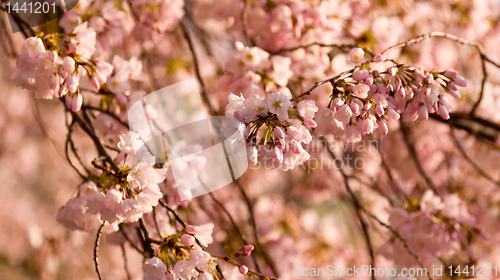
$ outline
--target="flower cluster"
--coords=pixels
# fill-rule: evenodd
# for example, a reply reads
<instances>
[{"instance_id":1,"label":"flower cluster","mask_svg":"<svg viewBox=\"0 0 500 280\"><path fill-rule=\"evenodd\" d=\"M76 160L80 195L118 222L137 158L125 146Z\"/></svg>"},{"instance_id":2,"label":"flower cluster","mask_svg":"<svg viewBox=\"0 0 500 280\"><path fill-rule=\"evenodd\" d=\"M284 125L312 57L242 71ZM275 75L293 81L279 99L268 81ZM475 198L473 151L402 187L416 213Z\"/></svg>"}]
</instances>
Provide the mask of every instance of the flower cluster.
<instances>
[{"instance_id":1,"label":"flower cluster","mask_svg":"<svg viewBox=\"0 0 500 280\"><path fill-rule=\"evenodd\" d=\"M154 257L145 262L142 267L145 272L143 280L158 280L162 279L189 280L193 279L206 280L214 279L213 275L216 275L216 271L215 264L211 255L203 250L196 242L197 241L205 247L213 242L212 233L214 225L211 223L198 226L186 225L184 230L171 235L165 238L158 252L158 257ZM168 268L166 264L169 264Z\"/></svg>"},{"instance_id":2,"label":"flower cluster","mask_svg":"<svg viewBox=\"0 0 500 280\"><path fill-rule=\"evenodd\" d=\"M310 127L315 127L316 123L313 119L318 109L313 100L305 100L300 102L297 106L295 114L298 118L289 118L289 111L294 108L291 102L285 95L278 93L271 93L267 95L267 100L262 100L259 95L255 95L247 99L231 94L228 99L229 103L226 107L226 116L232 118L245 124L244 135L247 140L246 144L248 157L251 163L255 165L259 159L259 154L264 157L270 157L273 162L273 167L285 170L292 169L301 164L310 158L308 152L302 147L301 143L308 144L312 140L312 136L304 124Z\"/></svg>"},{"instance_id":3,"label":"flower cluster","mask_svg":"<svg viewBox=\"0 0 500 280\"><path fill-rule=\"evenodd\" d=\"M35 37L30 37L26 39L21 50L21 54L17 62L17 67L11 77L18 85L26 89L34 91L37 98L43 98L50 99L55 97L60 98L67 95L66 100L67 107L71 110L76 111L80 110L83 100L80 90L80 80L84 75L95 88L99 89L101 85L105 83L107 78L113 72L113 67L108 63L101 61L93 61L90 59L95 49L96 34L94 30L87 26L87 22L78 25L68 36L62 36L57 34Z\"/></svg>"},{"instance_id":4,"label":"flower cluster","mask_svg":"<svg viewBox=\"0 0 500 280\"><path fill-rule=\"evenodd\" d=\"M466 203L462 201L458 194L448 194L442 199L430 190L427 190L422 196L418 205L410 205L408 209L397 208L393 208L390 213L389 220L392 228L398 232L401 239L392 238L379 248L379 252L387 257L399 259L401 263L408 265L416 265L414 257L409 254L401 240L402 239L406 241L409 248L427 265L437 256L443 259L447 259L458 251L467 238L473 238L479 233L474 226L475 221L473 217L469 214Z\"/></svg>"},{"instance_id":5,"label":"flower cluster","mask_svg":"<svg viewBox=\"0 0 500 280\"><path fill-rule=\"evenodd\" d=\"M399 64L393 66L382 72L370 69L370 63L361 63L364 53L362 49L356 48L349 53L351 61L360 65L346 73L332 83L334 88L329 106L320 110L315 117L318 127L315 132L318 136L332 134L339 137L344 137L349 142L358 142L363 134L371 134L377 127L384 136L388 133L387 121L399 119L401 113L407 114L411 120L427 120L429 113L438 113L443 119L448 119L452 105L444 93L445 92L456 99L460 97L456 86L466 86L465 80L454 70L450 69L443 72L423 72L417 68ZM386 61L383 55L376 55L371 62L377 63ZM443 88L444 92L440 92L438 85Z\"/></svg>"},{"instance_id":6,"label":"flower cluster","mask_svg":"<svg viewBox=\"0 0 500 280\"><path fill-rule=\"evenodd\" d=\"M58 220L69 228L76 229L88 229L84 225L86 219L90 219L90 215L98 215L100 221L106 222L117 230L120 223L130 223L138 221L145 214L151 212L163 195L158 184L165 180L165 169L153 169L154 159L146 150L137 156L146 162L139 161L135 154L135 150L144 145L136 133L132 133L120 136L121 141L117 144L121 152L117 157L122 159L119 166L124 175L119 178L113 178L109 171L96 168L93 179L95 183L92 181L80 186L80 195L73 199L65 206L59 209ZM96 183L100 185L100 189L96 189ZM70 223L75 223L78 227Z\"/></svg>"}]
</instances>

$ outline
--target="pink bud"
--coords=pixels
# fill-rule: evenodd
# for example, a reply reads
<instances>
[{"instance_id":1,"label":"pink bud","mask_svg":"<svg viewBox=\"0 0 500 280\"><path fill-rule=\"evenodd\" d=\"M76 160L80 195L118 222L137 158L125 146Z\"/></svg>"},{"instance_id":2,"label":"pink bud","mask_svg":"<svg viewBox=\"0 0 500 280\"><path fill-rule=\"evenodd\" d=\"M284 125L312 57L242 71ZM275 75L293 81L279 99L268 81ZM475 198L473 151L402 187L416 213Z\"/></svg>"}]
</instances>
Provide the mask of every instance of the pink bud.
<instances>
[{"instance_id":1,"label":"pink bud","mask_svg":"<svg viewBox=\"0 0 500 280\"><path fill-rule=\"evenodd\" d=\"M248 257L254 249L254 246L252 245L245 245L243 248L244 255L245 253Z\"/></svg>"},{"instance_id":2,"label":"pink bud","mask_svg":"<svg viewBox=\"0 0 500 280\"><path fill-rule=\"evenodd\" d=\"M373 61L377 63L382 62L386 60L385 56L381 54L377 54L373 59Z\"/></svg>"},{"instance_id":3,"label":"pink bud","mask_svg":"<svg viewBox=\"0 0 500 280\"><path fill-rule=\"evenodd\" d=\"M371 76L367 77L364 81L364 83L368 85L368 86L372 86L374 81L373 82L373 78L374 77Z\"/></svg>"},{"instance_id":4,"label":"pink bud","mask_svg":"<svg viewBox=\"0 0 500 280\"><path fill-rule=\"evenodd\" d=\"M83 103L83 98L81 94L79 93L74 96L67 96L66 99L66 104L69 110L76 112L80 110Z\"/></svg>"},{"instance_id":5,"label":"pink bud","mask_svg":"<svg viewBox=\"0 0 500 280\"><path fill-rule=\"evenodd\" d=\"M406 92L404 87L401 86L398 90L397 93L400 97L404 97L406 96Z\"/></svg>"},{"instance_id":6,"label":"pink bud","mask_svg":"<svg viewBox=\"0 0 500 280\"><path fill-rule=\"evenodd\" d=\"M362 120L361 125L361 129L363 134L370 134L372 133L374 128L374 124L372 120L369 118L365 118L367 119Z\"/></svg>"},{"instance_id":7,"label":"pink bud","mask_svg":"<svg viewBox=\"0 0 500 280\"><path fill-rule=\"evenodd\" d=\"M370 103L366 103L364 106L364 110L368 111L369 110L372 108L372 104Z\"/></svg>"},{"instance_id":8,"label":"pink bud","mask_svg":"<svg viewBox=\"0 0 500 280\"><path fill-rule=\"evenodd\" d=\"M275 137L282 139L286 138L285 137L285 134L282 129L283 128L277 127L274 128L274 133Z\"/></svg>"},{"instance_id":9,"label":"pink bud","mask_svg":"<svg viewBox=\"0 0 500 280\"><path fill-rule=\"evenodd\" d=\"M77 79L74 75L69 75L66 80L66 87L67 87L69 92L74 93L75 93L79 85L79 83Z\"/></svg>"},{"instance_id":10,"label":"pink bud","mask_svg":"<svg viewBox=\"0 0 500 280\"><path fill-rule=\"evenodd\" d=\"M282 162L283 158L283 151L276 147L276 146L271 149L270 154L269 154L273 161L280 163Z\"/></svg>"},{"instance_id":11,"label":"pink bud","mask_svg":"<svg viewBox=\"0 0 500 280\"><path fill-rule=\"evenodd\" d=\"M96 77L92 77L90 80L91 83L94 87L95 88L98 90L100 89L100 85Z\"/></svg>"},{"instance_id":12,"label":"pink bud","mask_svg":"<svg viewBox=\"0 0 500 280\"><path fill-rule=\"evenodd\" d=\"M296 140L300 140L301 136L301 133L296 127L292 126L288 126L286 130L287 134L292 138Z\"/></svg>"},{"instance_id":13,"label":"pink bud","mask_svg":"<svg viewBox=\"0 0 500 280\"><path fill-rule=\"evenodd\" d=\"M92 173L97 176L100 176L103 172L102 170L96 167L94 168Z\"/></svg>"},{"instance_id":14,"label":"pink bud","mask_svg":"<svg viewBox=\"0 0 500 280\"><path fill-rule=\"evenodd\" d=\"M62 97L68 93L68 91L66 87L63 86L59 88L58 98L59 96L59 98Z\"/></svg>"},{"instance_id":15,"label":"pink bud","mask_svg":"<svg viewBox=\"0 0 500 280\"><path fill-rule=\"evenodd\" d=\"M466 81L462 76L458 75L456 75L453 79L454 83L458 86L465 87L467 86L467 82Z\"/></svg>"},{"instance_id":16,"label":"pink bud","mask_svg":"<svg viewBox=\"0 0 500 280\"><path fill-rule=\"evenodd\" d=\"M278 139L275 141L275 145L281 150L284 150L286 146L285 140L283 139Z\"/></svg>"},{"instance_id":17,"label":"pink bud","mask_svg":"<svg viewBox=\"0 0 500 280\"><path fill-rule=\"evenodd\" d=\"M187 233L192 234L197 234L199 230L200 229L196 226L188 225L186 225L185 230Z\"/></svg>"},{"instance_id":18,"label":"pink bud","mask_svg":"<svg viewBox=\"0 0 500 280\"><path fill-rule=\"evenodd\" d=\"M455 90L456 92L457 88L456 86L453 82L449 82L448 84L448 88L452 90Z\"/></svg>"},{"instance_id":19,"label":"pink bud","mask_svg":"<svg viewBox=\"0 0 500 280\"><path fill-rule=\"evenodd\" d=\"M75 70L75 62L71 57L65 56L67 57L64 57L62 66L64 70L68 72L69 73L73 73Z\"/></svg>"},{"instance_id":20,"label":"pink bud","mask_svg":"<svg viewBox=\"0 0 500 280\"><path fill-rule=\"evenodd\" d=\"M441 105L439 105L438 109L438 113L443 119L448 120L450 117L448 110L445 106Z\"/></svg>"},{"instance_id":21,"label":"pink bud","mask_svg":"<svg viewBox=\"0 0 500 280\"><path fill-rule=\"evenodd\" d=\"M242 254L240 252L236 252L238 253L235 253L235 257L241 257Z\"/></svg>"},{"instance_id":22,"label":"pink bud","mask_svg":"<svg viewBox=\"0 0 500 280\"><path fill-rule=\"evenodd\" d=\"M461 98L461 94L457 91L453 90L449 90L448 93L453 97L457 99Z\"/></svg>"},{"instance_id":23,"label":"pink bud","mask_svg":"<svg viewBox=\"0 0 500 280\"><path fill-rule=\"evenodd\" d=\"M244 265L240 265L239 268L239 272L244 275L246 275L248 272L248 268Z\"/></svg>"},{"instance_id":24,"label":"pink bud","mask_svg":"<svg viewBox=\"0 0 500 280\"><path fill-rule=\"evenodd\" d=\"M342 107L340 106L344 105L344 99L340 97L338 97L333 100L333 105L337 108Z\"/></svg>"},{"instance_id":25,"label":"pink bud","mask_svg":"<svg viewBox=\"0 0 500 280\"><path fill-rule=\"evenodd\" d=\"M428 117L429 112L427 106L423 105L418 109L418 115L419 119L423 121L427 120L429 116Z\"/></svg>"},{"instance_id":26,"label":"pink bud","mask_svg":"<svg viewBox=\"0 0 500 280\"><path fill-rule=\"evenodd\" d=\"M49 54L49 59L53 62L55 62L58 56L56 51L50 51Z\"/></svg>"},{"instance_id":27,"label":"pink bud","mask_svg":"<svg viewBox=\"0 0 500 280\"><path fill-rule=\"evenodd\" d=\"M195 238L191 235L187 234L183 234L180 238L182 243L183 243L190 247L194 245L195 243Z\"/></svg>"},{"instance_id":28,"label":"pink bud","mask_svg":"<svg viewBox=\"0 0 500 280\"><path fill-rule=\"evenodd\" d=\"M309 119L304 119L304 124L312 128L313 128L317 127L317 123L312 119L307 118Z\"/></svg>"},{"instance_id":29,"label":"pink bud","mask_svg":"<svg viewBox=\"0 0 500 280\"><path fill-rule=\"evenodd\" d=\"M364 69L358 69L353 72L352 76L355 80L362 81L368 78L369 74L368 70Z\"/></svg>"},{"instance_id":30,"label":"pink bud","mask_svg":"<svg viewBox=\"0 0 500 280\"><path fill-rule=\"evenodd\" d=\"M449 77L447 78L452 78L456 76L457 74L458 76L458 72L456 70L452 69L449 69L444 72L444 76Z\"/></svg>"},{"instance_id":31,"label":"pink bud","mask_svg":"<svg viewBox=\"0 0 500 280\"><path fill-rule=\"evenodd\" d=\"M397 68L396 67L392 67L388 69L388 73L392 76L395 76L397 72Z\"/></svg>"},{"instance_id":32,"label":"pink bud","mask_svg":"<svg viewBox=\"0 0 500 280\"><path fill-rule=\"evenodd\" d=\"M297 142L295 141L291 141L290 145L290 149L296 154L300 154L301 152L301 145Z\"/></svg>"},{"instance_id":33,"label":"pink bud","mask_svg":"<svg viewBox=\"0 0 500 280\"><path fill-rule=\"evenodd\" d=\"M380 131L382 134L383 135L387 135L388 131L388 129L387 125L384 120L380 119L378 123L378 127Z\"/></svg>"},{"instance_id":34,"label":"pink bud","mask_svg":"<svg viewBox=\"0 0 500 280\"><path fill-rule=\"evenodd\" d=\"M68 51L71 53L73 53L77 51L78 47L74 43L70 42L68 45Z\"/></svg>"},{"instance_id":35,"label":"pink bud","mask_svg":"<svg viewBox=\"0 0 500 280\"><path fill-rule=\"evenodd\" d=\"M376 113L380 116L384 114L384 107L380 104L378 105L376 105L375 110Z\"/></svg>"},{"instance_id":36,"label":"pink bud","mask_svg":"<svg viewBox=\"0 0 500 280\"><path fill-rule=\"evenodd\" d=\"M390 120L394 121L399 119L400 117L400 115L392 109L388 109L390 110L387 110L387 115L389 119Z\"/></svg>"}]
</instances>

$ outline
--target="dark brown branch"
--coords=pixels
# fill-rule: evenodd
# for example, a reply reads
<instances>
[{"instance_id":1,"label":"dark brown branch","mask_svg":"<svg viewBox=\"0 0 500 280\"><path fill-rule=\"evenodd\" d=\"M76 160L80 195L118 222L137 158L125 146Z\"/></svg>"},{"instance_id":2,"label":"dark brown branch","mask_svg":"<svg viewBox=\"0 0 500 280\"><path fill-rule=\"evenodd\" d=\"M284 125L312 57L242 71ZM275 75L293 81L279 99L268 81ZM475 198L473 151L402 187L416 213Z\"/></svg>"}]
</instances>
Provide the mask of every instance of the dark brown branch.
<instances>
[{"instance_id":1,"label":"dark brown branch","mask_svg":"<svg viewBox=\"0 0 500 280\"><path fill-rule=\"evenodd\" d=\"M83 120L77 113L67 109L67 107L66 106L67 111L71 114L73 118L80 126L84 131L93 141L97 149L100 156L103 156L110 165L114 172L117 174L120 172L120 169L110 156L106 151L100 140L95 133L92 127ZM64 100L60 99L63 103L64 104L65 104Z\"/></svg>"},{"instance_id":2,"label":"dark brown branch","mask_svg":"<svg viewBox=\"0 0 500 280\"><path fill-rule=\"evenodd\" d=\"M122 254L124 263L124 268L127 278L127 280L131 280L132 279L131 276L129 269L128 270L127 259L125 247L122 243L121 245Z\"/></svg>"},{"instance_id":3,"label":"dark brown branch","mask_svg":"<svg viewBox=\"0 0 500 280\"><path fill-rule=\"evenodd\" d=\"M186 224L175 211L171 208L164 202L160 199L159 201L160 205L166 208L169 212L173 214L177 222L179 222L184 228L186 225Z\"/></svg>"},{"instance_id":4,"label":"dark brown branch","mask_svg":"<svg viewBox=\"0 0 500 280\"><path fill-rule=\"evenodd\" d=\"M153 243L155 243L153 239L150 238L149 233L146 226L143 218L141 217L139 220L140 229L142 232L144 238L143 241L143 246L145 255L148 259L154 256L154 250L151 245Z\"/></svg>"},{"instance_id":5,"label":"dark brown branch","mask_svg":"<svg viewBox=\"0 0 500 280\"><path fill-rule=\"evenodd\" d=\"M102 230L104 226L104 222L99 228L97 232L93 253L93 258L96 272L99 280L103 280L102 279L99 269L98 258L98 249L101 233Z\"/></svg>"},{"instance_id":6,"label":"dark brown branch","mask_svg":"<svg viewBox=\"0 0 500 280\"><path fill-rule=\"evenodd\" d=\"M82 109L87 110L92 110L100 112L112 117L112 118L118 122L123 126L128 129L129 129L129 125L121 120L119 117L114 114L110 112L100 108L95 107L88 105L82 105Z\"/></svg>"}]
</instances>

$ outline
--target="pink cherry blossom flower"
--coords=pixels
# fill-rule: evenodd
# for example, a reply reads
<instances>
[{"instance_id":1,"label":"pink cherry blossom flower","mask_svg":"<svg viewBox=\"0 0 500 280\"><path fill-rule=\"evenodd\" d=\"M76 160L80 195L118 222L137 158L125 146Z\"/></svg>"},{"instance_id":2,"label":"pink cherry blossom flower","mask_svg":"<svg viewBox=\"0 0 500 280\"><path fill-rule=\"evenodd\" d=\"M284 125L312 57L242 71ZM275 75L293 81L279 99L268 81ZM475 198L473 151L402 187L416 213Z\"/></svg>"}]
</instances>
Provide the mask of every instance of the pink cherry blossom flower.
<instances>
[{"instance_id":1,"label":"pink cherry blossom flower","mask_svg":"<svg viewBox=\"0 0 500 280\"><path fill-rule=\"evenodd\" d=\"M199 229L198 233L195 234L196 239L204 246L207 246L213 242L212 233L214 226L214 224L213 223L210 223L201 225L198 226Z\"/></svg>"},{"instance_id":2,"label":"pink cherry blossom flower","mask_svg":"<svg viewBox=\"0 0 500 280\"><path fill-rule=\"evenodd\" d=\"M142 268L145 272L144 276L144 280L161 280L165 279L165 275L167 271L167 267L158 257L154 257L143 263Z\"/></svg>"},{"instance_id":3,"label":"pink cherry blossom flower","mask_svg":"<svg viewBox=\"0 0 500 280\"><path fill-rule=\"evenodd\" d=\"M270 93L267 97L267 102L269 107L269 111L277 115L279 120L282 122L288 120L288 109L292 107L293 106L289 99L287 97L280 93Z\"/></svg>"},{"instance_id":4,"label":"pink cherry blossom flower","mask_svg":"<svg viewBox=\"0 0 500 280\"><path fill-rule=\"evenodd\" d=\"M356 64L360 63L364 56L364 52L363 49L359 48L353 48L349 53L349 58L351 62Z\"/></svg>"},{"instance_id":5,"label":"pink cherry blossom flower","mask_svg":"<svg viewBox=\"0 0 500 280\"><path fill-rule=\"evenodd\" d=\"M186 260L179 260L174 266L173 273L174 271L174 279L176 280L183 279L181 280L188 279L192 279L195 277L197 277L199 273L196 269L196 264L190 261Z\"/></svg>"},{"instance_id":6,"label":"pink cherry blossom flower","mask_svg":"<svg viewBox=\"0 0 500 280\"><path fill-rule=\"evenodd\" d=\"M185 244L190 247L194 245L195 243L195 238L191 235L187 234L183 234L180 238L181 242Z\"/></svg>"}]
</instances>

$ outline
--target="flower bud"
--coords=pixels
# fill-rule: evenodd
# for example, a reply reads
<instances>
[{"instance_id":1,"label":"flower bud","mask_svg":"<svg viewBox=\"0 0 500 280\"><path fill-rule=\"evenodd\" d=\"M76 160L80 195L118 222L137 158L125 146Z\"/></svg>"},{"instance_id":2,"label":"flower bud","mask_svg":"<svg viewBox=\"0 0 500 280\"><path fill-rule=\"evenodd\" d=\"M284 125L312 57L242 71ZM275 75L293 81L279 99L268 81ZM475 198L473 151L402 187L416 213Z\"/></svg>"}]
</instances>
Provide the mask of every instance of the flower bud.
<instances>
[{"instance_id":1,"label":"flower bud","mask_svg":"<svg viewBox=\"0 0 500 280\"><path fill-rule=\"evenodd\" d=\"M293 126L288 126L286 130L287 134L292 138L296 140L299 140L301 137L301 133L297 128Z\"/></svg>"},{"instance_id":2,"label":"flower bud","mask_svg":"<svg viewBox=\"0 0 500 280\"><path fill-rule=\"evenodd\" d=\"M75 70L75 61L70 57L66 56L65 58L64 56L62 67L65 71L69 73L73 73Z\"/></svg>"},{"instance_id":3,"label":"flower bud","mask_svg":"<svg viewBox=\"0 0 500 280\"><path fill-rule=\"evenodd\" d=\"M387 125L384 120L380 119L378 123L378 127L380 131L382 134L383 135L387 135L388 131L388 129Z\"/></svg>"},{"instance_id":4,"label":"flower bud","mask_svg":"<svg viewBox=\"0 0 500 280\"><path fill-rule=\"evenodd\" d=\"M296 154L300 154L301 152L301 147L299 143L295 141L291 141L290 146L291 151L295 153Z\"/></svg>"},{"instance_id":5,"label":"flower bud","mask_svg":"<svg viewBox=\"0 0 500 280\"><path fill-rule=\"evenodd\" d=\"M428 119L429 112L427 106L423 105L418 109L418 116L420 120L424 121Z\"/></svg>"},{"instance_id":6,"label":"flower bud","mask_svg":"<svg viewBox=\"0 0 500 280\"><path fill-rule=\"evenodd\" d=\"M382 62L386 60L385 56L382 54L377 54L373 59L374 62L377 63Z\"/></svg>"},{"instance_id":7,"label":"flower bud","mask_svg":"<svg viewBox=\"0 0 500 280\"><path fill-rule=\"evenodd\" d=\"M66 87L67 87L69 92L74 93L75 93L79 85L79 83L77 79L74 75L69 75L66 79Z\"/></svg>"},{"instance_id":8,"label":"flower bud","mask_svg":"<svg viewBox=\"0 0 500 280\"><path fill-rule=\"evenodd\" d=\"M344 99L340 97L338 97L334 99L333 102L334 107L338 108L342 106L343 104L344 106Z\"/></svg>"},{"instance_id":9,"label":"flower bud","mask_svg":"<svg viewBox=\"0 0 500 280\"><path fill-rule=\"evenodd\" d=\"M245 245L243 248L244 255L245 253L248 257L254 249L254 246L252 245Z\"/></svg>"},{"instance_id":10,"label":"flower bud","mask_svg":"<svg viewBox=\"0 0 500 280\"><path fill-rule=\"evenodd\" d=\"M195 239L192 235L186 234L184 234L180 237L181 241L181 242L190 247L194 245L195 243Z\"/></svg>"},{"instance_id":11,"label":"flower bud","mask_svg":"<svg viewBox=\"0 0 500 280\"><path fill-rule=\"evenodd\" d=\"M283 152L276 146L272 148L269 154L272 160L276 162L281 163L283 159Z\"/></svg>"},{"instance_id":12,"label":"flower bud","mask_svg":"<svg viewBox=\"0 0 500 280\"><path fill-rule=\"evenodd\" d=\"M364 69L357 69L359 70L355 70L352 75L353 79L360 81L362 81L368 78L369 74L368 70Z\"/></svg>"},{"instance_id":13,"label":"flower bud","mask_svg":"<svg viewBox=\"0 0 500 280\"><path fill-rule=\"evenodd\" d=\"M380 116L384 114L384 107L380 104L378 105L376 105L375 110L376 113Z\"/></svg>"},{"instance_id":14,"label":"flower bud","mask_svg":"<svg viewBox=\"0 0 500 280\"><path fill-rule=\"evenodd\" d=\"M95 166L92 173L97 176L100 176L103 172L102 170L96 167Z\"/></svg>"},{"instance_id":15,"label":"flower bud","mask_svg":"<svg viewBox=\"0 0 500 280\"><path fill-rule=\"evenodd\" d=\"M448 110L444 105L439 105L438 109L438 113L443 119L448 120L450 117Z\"/></svg>"},{"instance_id":16,"label":"flower bud","mask_svg":"<svg viewBox=\"0 0 500 280\"><path fill-rule=\"evenodd\" d=\"M456 75L453 79L454 83L458 86L465 87L467 86L467 82L466 81L462 76L458 75Z\"/></svg>"},{"instance_id":17,"label":"flower bud","mask_svg":"<svg viewBox=\"0 0 500 280\"><path fill-rule=\"evenodd\" d=\"M392 109L388 109L390 110L387 110L387 116L389 119L390 120L394 121L399 119L400 117L400 115Z\"/></svg>"},{"instance_id":18,"label":"flower bud","mask_svg":"<svg viewBox=\"0 0 500 280\"><path fill-rule=\"evenodd\" d=\"M458 99L462 96L461 95L458 91L453 90L449 90L448 93L453 97L457 99Z\"/></svg>"},{"instance_id":19,"label":"flower bud","mask_svg":"<svg viewBox=\"0 0 500 280\"><path fill-rule=\"evenodd\" d=\"M278 138L283 139L285 138L285 134L282 129L283 128L277 127L275 127L274 130L274 136Z\"/></svg>"},{"instance_id":20,"label":"flower bud","mask_svg":"<svg viewBox=\"0 0 500 280\"><path fill-rule=\"evenodd\" d=\"M52 51L54 50L50 51L49 52L49 59L53 62L55 62L56 61L58 56L56 51Z\"/></svg>"},{"instance_id":21,"label":"flower bud","mask_svg":"<svg viewBox=\"0 0 500 280\"><path fill-rule=\"evenodd\" d=\"M248 268L244 265L240 265L239 268L239 272L244 275L246 275L248 272Z\"/></svg>"},{"instance_id":22,"label":"flower bud","mask_svg":"<svg viewBox=\"0 0 500 280\"><path fill-rule=\"evenodd\" d=\"M396 67L392 67L388 69L388 73L392 76L395 76L397 72L397 68Z\"/></svg>"},{"instance_id":23,"label":"flower bud","mask_svg":"<svg viewBox=\"0 0 500 280\"><path fill-rule=\"evenodd\" d=\"M196 226L188 225L186 225L185 230L187 233L192 234L197 234L199 230L200 229Z\"/></svg>"},{"instance_id":24,"label":"flower bud","mask_svg":"<svg viewBox=\"0 0 500 280\"><path fill-rule=\"evenodd\" d=\"M449 82L447 86L449 89L454 90L456 91L457 89L456 85L452 82Z\"/></svg>"},{"instance_id":25,"label":"flower bud","mask_svg":"<svg viewBox=\"0 0 500 280\"><path fill-rule=\"evenodd\" d=\"M452 78L458 75L458 72L456 70L452 69L449 69L444 72L444 76L449 77L447 78Z\"/></svg>"},{"instance_id":26,"label":"flower bud","mask_svg":"<svg viewBox=\"0 0 500 280\"><path fill-rule=\"evenodd\" d=\"M286 146L285 140L283 139L278 139L275 141L275 145L281 150L284 150Z\"/></svg>"},{"instance_id":27,"label":"flower bud","mask_svg":"<svg viewBox=\"0 0 500 280\"><path fill-rule=\"evenodd\" d=\"M401 97L405 97L406 96L406 92L404 87L402 86L397 90L397 94Z\"/></svg>"}]
</instances>

